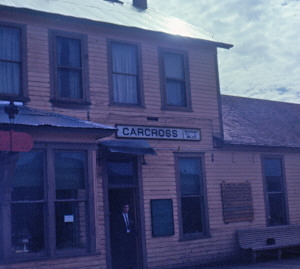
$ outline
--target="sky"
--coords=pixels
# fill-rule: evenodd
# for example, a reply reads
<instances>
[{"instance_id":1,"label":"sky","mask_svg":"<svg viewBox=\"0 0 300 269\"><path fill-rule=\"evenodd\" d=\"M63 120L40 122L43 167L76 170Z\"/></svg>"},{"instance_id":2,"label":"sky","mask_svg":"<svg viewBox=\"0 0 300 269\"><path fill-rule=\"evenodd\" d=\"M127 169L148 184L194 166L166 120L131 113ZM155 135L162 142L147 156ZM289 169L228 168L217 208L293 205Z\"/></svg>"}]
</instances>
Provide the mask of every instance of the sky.
<instances>
[{"instance_id":1,"label":"sky","mask_svg":"<svg viewBox=\"0 0 300 269\"><path fill-rule=\"evenodd\" d=\"M296 103L300 104L300 0L182 0L148 0L148 7L159 10L164 13L181 19L200 28L203 33L216 40L235 45L230 50L224 49L218 49L219 72L221 93L231 95L279 101Z\"/></svg>"}]
</instances>

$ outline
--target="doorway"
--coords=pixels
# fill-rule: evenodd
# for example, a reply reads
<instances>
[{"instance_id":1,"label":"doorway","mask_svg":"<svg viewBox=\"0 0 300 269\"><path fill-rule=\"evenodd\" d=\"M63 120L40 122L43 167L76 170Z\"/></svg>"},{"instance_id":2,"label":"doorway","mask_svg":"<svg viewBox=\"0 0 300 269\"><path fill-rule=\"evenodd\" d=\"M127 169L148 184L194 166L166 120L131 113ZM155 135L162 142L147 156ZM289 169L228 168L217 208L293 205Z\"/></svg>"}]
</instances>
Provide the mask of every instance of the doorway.
<instances>
[{"instance_id":1,"label":"doorway","mask_svg":"<svg viewBox=\"0 0 300 269\"><path fill-rule=\"evenodd\" d=\"M109 223L110 233L110 243L111 265L111 269L128 268L141 268L143 252L142 251L141 235L139 186L137 158L131 155L113 154L107 159L107 161L108 195ZM125 227L124 220L122 213L122 208L124 204L130 205L128 214L130 221L130 233L126 234L126 229L124 232L126 235L122 234L123 228ZM126 241L124 244L125 238L126 236Z\"/></svg>"}]
</instances>

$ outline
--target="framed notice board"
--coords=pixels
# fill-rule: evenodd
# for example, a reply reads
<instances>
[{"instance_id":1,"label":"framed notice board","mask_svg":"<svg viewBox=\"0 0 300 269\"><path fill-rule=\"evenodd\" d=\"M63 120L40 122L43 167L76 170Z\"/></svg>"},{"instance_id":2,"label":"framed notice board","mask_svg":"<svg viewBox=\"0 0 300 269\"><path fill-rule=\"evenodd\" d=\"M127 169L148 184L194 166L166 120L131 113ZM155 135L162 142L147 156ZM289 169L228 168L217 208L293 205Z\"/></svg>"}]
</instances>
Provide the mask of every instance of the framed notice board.
<instances>
[{"instance_id":1,"label":"framed notice board","mask_svg":"<svg viewBox=\"0 0 300 269\"><path fill-rule=\"evenodd\" d=\"M223 182L221 185L222 200L223 208L223 215L224 223L240 222L245 221L254 221L254 216L252 196L251 186L249 182L237 183L227 183Z\"/></svg>"},{"instance_id":2,"label":"framed notice board","mask_svg":"<svg viewBox=\"0 0 300 269\"><path fill-rule=\"evenodd\" d=\"M151 200L151 207L152 229L152 237L169 236L174 235L173 209L172 199L154 199L156 200Z\"/></svg>"}]
</instances>

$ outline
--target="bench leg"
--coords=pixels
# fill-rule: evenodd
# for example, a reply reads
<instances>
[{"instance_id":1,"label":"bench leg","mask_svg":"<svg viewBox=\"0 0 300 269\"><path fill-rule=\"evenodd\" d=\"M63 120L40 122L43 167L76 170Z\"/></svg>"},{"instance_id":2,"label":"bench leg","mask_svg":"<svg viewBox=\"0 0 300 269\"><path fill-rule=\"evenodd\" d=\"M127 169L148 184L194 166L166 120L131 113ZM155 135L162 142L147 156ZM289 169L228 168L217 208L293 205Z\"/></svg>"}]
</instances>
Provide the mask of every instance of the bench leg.
<instances>
[{"instance_id":1,"label":"bench leg","mask_svg":"<svg viewBox=\"0 0 300 269\"><path fill-rule=\"evenodd\" d=\"M256 252L254 251L252 251L252 259L253 263L256 263Z\"/></svg>"},{"instance_id":2,"label":"bench leg","mask_svg":"<svg viewBox=\"0 0 300 269\"><path fill-rule=\"evenodd\" d=\"M282 253L280 248L279 250L278 248L278 260L281 260L281 253Z\"/></svg>"}]
</instances>

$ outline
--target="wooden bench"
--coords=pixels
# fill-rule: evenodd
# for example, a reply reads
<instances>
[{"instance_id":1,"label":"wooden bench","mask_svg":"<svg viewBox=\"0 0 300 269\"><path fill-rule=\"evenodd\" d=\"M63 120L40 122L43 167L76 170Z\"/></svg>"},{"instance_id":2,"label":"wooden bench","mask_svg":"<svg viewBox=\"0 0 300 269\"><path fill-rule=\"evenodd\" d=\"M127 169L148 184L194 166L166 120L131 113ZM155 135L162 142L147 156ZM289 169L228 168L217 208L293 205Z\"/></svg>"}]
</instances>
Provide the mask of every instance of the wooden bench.
<instances>
[{"instance_id":1,"label":"wooden bench","mask_svg":"<svg viewBox=\"0 0 300 269\"><path fill-rule=\"evenodd\" d=\"M287 225L283 226L276 226L260 228L256 228L240 230L237 231L238 239L239 244L243 252L243 259L245 259L246 252L250 252L252 257L252 261L256 263L257 254L269 254L276 255L280 261L281 258L282 250L290 250L294 247L300 246L300 225Z\"/></svg>"}]
</instances>

